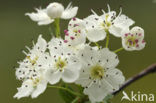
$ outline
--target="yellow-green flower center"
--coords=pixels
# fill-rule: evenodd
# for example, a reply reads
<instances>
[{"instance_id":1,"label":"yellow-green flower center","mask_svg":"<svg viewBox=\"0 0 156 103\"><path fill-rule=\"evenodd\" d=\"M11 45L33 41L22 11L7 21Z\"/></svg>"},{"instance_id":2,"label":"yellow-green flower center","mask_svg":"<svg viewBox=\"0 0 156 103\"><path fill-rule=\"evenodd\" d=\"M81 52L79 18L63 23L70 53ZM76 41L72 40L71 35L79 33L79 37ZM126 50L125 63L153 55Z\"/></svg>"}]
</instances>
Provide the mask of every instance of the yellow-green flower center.
<instances>
[{"instance_id":1,"label":"yellow-green flower center","mask_svg":"<svg viewBox=\"0 0 156 103\"><path fill-rule=\"evenodd\" d=\"M30 62L32 65L36 64L37 61L39 57L37 56L33 59L30 58L30 56L27 56L27 58Z\"/></svg>"},{"instance_id":2,"label":"yellow-green flower center","mask_svg":"<svg viewBox=\"0 0 156 103\"><path fill-rule=\"evenodd\" d=\"M137 43L138 45L138 38L137 40L135 36L133 36L130 35L126 37L126 45L129 45L131 47L136 46Z\"/></svg>"},{"instance_id":3,"label":"yellow-green flower center","mask_svg":"<svg viewBox=\"0 0 156 103\"><path fill-rule=\"evenodd\" d=\"M104 23L103 21L101 24L104 28L106 31L112 24L113 23L108 21L109 14L108 13L105 17Z\"/></svg>"},{"instance_id":4,"label":"yellow-green flower center","mask_svg":"<svg viewBox=\"0 0 156 103\"><path fill-rule=\"evenodd\" d=\"M105 72L103 67L97 64L97 65L91 67L91 77L95 79L99 79L103 77L104 76L104 72Z\"/></svg>"},{"instance_id":5,"label":"yellow-green flower center","mask_svg":"<svg viewBox=\"0 0 156 103\"><path fill-rule=\"evenodd\" d=\"M56 63L56 68L60 70L61 72L63 70L67 63L66 64L66 60L61 59L61 57L59 57Z\"/></svg>"}]
</instances>

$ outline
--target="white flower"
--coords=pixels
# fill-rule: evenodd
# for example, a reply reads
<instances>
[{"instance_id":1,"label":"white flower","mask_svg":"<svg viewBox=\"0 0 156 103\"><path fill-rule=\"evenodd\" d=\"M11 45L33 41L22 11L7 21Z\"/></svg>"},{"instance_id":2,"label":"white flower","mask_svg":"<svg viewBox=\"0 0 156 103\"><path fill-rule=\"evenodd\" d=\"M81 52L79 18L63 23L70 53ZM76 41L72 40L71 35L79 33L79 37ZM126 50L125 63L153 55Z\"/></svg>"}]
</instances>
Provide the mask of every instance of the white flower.
<instances>
[{"instance_id":1,"label":"white flower","mask_svg":"<svg viewBox=\"0 0 156 103\"><path fill-rule=\"evenodd\" d=\"M79 55L82 66L79 79L75 82L83 87L85 87L84 90L84 94L88 95L91 102L95 103L96 102L100 102L109 94L116 90L118 90L120 85L123 84L123 83L125 79L121 71L117 69L116 68L119 62L118 58L116 54L108 50L108 48L105 48L98 51L91 48L92 47L87 46L84 50L80 51Z\"/></svg>"},{"instance_id":2,"label":"white flower","mask_svg":"<svg viewBox=\"0 0 156 103\"><path fill-rule=\"evenodd\" d=\"M50 3L47 7L46 9L36 9L37 13L26 13L26 15L30 17L33 21L38 22L38 25L47 25L53 22L55 18L69 19L74 17L75 16L76 16L78 9L78 7L72 7L70 2L65 10L63 6L62 5L62 4L55 2L52 3Z\"/></svg>"},{"instance_id":3,"label":"white flower","mask_svg":"<svg viewBox=\"0 0 156 103\"><path fill-rule=\"evenodd\" d=\"M23 82L21 87L17 89L19 90L18 91L14 96L14 98L18 98L19 99L23 97L28 97L30 94L32 98L35 98L45 91L45 90L47 86L47 82L45 78L44 79L44 75L42 75L36 72L34 72L34 73L31 77L30 79L25 79Z\"/></svg>"},{"instance_id":4,"label":"white flower","mask_svg":"<svg viewBox=\"0 0 156 103\"><path fill-rule=\"evenodd\" d=\"M45 53L46 47L47 49L47 44L45 40L43 39L41 35L40 35L37 42L34 46L32 50L31 49L27 47L27 48L29 51L29 53L23 52L26 54L26 58L21 62L19 62L19 68L16 68L16 75L17 79L22 80L23 82L22 86L19 89L18 87L18 91L15 95L14 98L18 98L19 99L23 97L27 97L27 96L31 95L32 98L36 98L39 95L45 91L47 84L47 80L46 80L44 75L47 67L46 62L48 56L49 55Z\"/></svg>"},{"instance_id":5,"label":"white flower","mask_svg":"<svg viewBox=\"0 0 156 103\"><path fill-rule=\"evenodd\" d=\"M130 51L136 50L140 50L144 48L146 43L145 44L144 37L144 30L140 27L137 26L133 27L131 30L127 29L129 30L124 30L122 34L122 44L124 49Z\"/></svg>"},{"instance_id":6,"label":"white flower","mask_svg":"<svg viewBox=\"0 0 156 103\"><path fill-rule=\"evenodd\" d=\"M86 41L86 36L85 25L83 21L83 20L76 18L72 18L74 19L71 19L68 25L68 30L63 31L65 32L65 42L69 44L67 45L76 46L82 44L84 44Z\"/></svg>"},{"instance_id":7,"label":"white flower","mask_svg":"<svg viewBox=\"0 0 156 103\"><path fill-rule=\"evenodd\" d=\"M108 4L108 10L107 14L103 9L102 12L103 10L103 15L99 16L93 11L92 10L93 14L94 15L91 15L84 20L88 21L85 23L88 23L94 27L95 29L95 27L102 28L107 32L109 31L112 34L117 37L121 37L121 32L125 29L130 28L128 27L134 24L134 21L123 14L121 14L122 10L120 12L118 15L119 16L116 16L116 12L114 11L110 11L110 8Z\"/></svg>"},{"instance_id":8,"label":"white flower","mask_svg":"<svg viewBox=\"0 0 156 103\"><path fill-rule=\"evenodd\" d=\"M48 63L49 69L46 74L46 77L50 84L55 84L59 82L61 78L64 82L71 83L78 79L79 75L79 71L81 67L81 66L78 59L76 58L75 53L74 53L70 50L68 46L66 46L66 45L62 39L54 38L49 42L49 47L48 47L50 51L50 58Z\"/></svg>"}]
</instances>

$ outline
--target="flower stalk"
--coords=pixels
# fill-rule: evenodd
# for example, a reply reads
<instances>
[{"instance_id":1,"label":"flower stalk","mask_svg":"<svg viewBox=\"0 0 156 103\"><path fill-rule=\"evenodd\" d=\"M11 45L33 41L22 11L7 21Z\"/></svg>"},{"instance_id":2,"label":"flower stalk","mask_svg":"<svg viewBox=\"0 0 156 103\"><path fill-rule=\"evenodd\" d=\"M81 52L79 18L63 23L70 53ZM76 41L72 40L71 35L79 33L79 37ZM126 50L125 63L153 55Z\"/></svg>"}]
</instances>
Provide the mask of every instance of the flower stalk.
<instances>
[{"instance_id":1,"label":"flower stalk","mask_svg":"<svg viewBox=\"0 0 156 103\"><path fill-rule=\"evenodd\" d=\"M96 41L95 44L98 48L99 50L100 48L100 46Z\"/></svg>"},{"instance_id":2,"label":"flower stalk","mask_svg":"<svg viewBox=\"0 0 156 103\"><path fill-rule=\"evenodd\" d=\"M125 49L122 47L114 51L116 53L121 51Z\"/></svg>"},{"instance_id":3,"label":"flower stalk","mask_svg":"<svg viewBox=\"0 0 156 103\"><path fill-rule=\"evenodd\" d=\"M58 18L57 17L54 21L55 29L55 33L57 38L61 37L60 36L60 28L59 23L60 25L60 19Z\"/></svg>"},{"instance_id":4,"label":"flower stalk","mask_svg":"<svg viewBox=\"0 0 156 103\"><path fill-rule=\"evenodd\" d=\"M106 48L108 48L109 42L109 33L107 29L106 34L107 32L106 36L107 34L106 39Z\"/></svg>"}]
</instances>

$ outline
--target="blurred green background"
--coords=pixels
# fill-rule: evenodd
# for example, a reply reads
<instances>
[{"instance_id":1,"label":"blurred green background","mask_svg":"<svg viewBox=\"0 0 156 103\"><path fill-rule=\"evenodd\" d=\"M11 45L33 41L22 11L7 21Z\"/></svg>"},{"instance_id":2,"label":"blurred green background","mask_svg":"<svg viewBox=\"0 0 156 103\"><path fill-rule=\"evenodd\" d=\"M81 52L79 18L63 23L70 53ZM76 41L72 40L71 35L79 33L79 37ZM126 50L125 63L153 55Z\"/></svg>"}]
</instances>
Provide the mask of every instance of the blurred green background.
<instances>
[{"instance_id":1,"label":"blurred green background","mask_svg":"<svg viewBox=\"0 0 156 103\"><path fill-rule=\"evenodd\" d=\"M43 36L46 40L50 40L51 36L49 32L49 26L39 26L34 22L24 15L27 12L33 12L35 7L46 7L49 3L55 0L1 0L0 5L0 82L1 80L0 87L0 103L63 103L61 99L58 95L57 90L51 88L47 88L45 92L36 99L25 98L18 100L13 98L13 95L17 92L16 88L22 84L16 79L14 66L18 66L16 62L17 60L21 60L24 58L24 54L20 51L26 46L32 46L32 39L37 40L39 34L43 34ZM149 65L156 62L156 4L152 3L152 0L73 0L73 5L79 6L79 11L77 17L82 18L87 17L90 13L90 9L94 10L100 14L100 7L107 11L107 3L111 5L111 9L118 11L121 4L123 8L123 13L127 15L137 22L135 25L141 26L145 31L145 39L147 42L145 49L141 51L130 52L123 51L117 54L119 54L120 63L118 67L122 70L124 74L127 79L132 76L139 72L145 68ZM152 74L145 77L129 86L125 91L129 94L131 90L136 92L139 91L142 93L152 93L156 95L156 74ZM114 50L121 47L121 39L112 37L110 47ZM114 103L120 103L121 98L122 94L121 93L113 99ZM65 7L72 0L56 0L62 3ZM62 30L66 28L68 21L62 20L61 27ZM132 103L125 100L121 103ZM156 100L152 103L156 103ZM142 102L136 102L139 103L144 103Z\"/></svg>"}]
</instances>

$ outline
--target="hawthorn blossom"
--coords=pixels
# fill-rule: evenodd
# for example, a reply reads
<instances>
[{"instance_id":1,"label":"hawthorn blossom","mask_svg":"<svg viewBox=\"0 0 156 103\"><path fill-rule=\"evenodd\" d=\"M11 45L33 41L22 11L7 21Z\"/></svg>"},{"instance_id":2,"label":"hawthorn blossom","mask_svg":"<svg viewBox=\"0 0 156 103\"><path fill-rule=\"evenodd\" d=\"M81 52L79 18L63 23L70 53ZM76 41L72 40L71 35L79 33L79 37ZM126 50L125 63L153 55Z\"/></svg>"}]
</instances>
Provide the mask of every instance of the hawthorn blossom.
<instances>
[{"instance_id":1,"label":"hawthorn blossom","mask_svg":"<svg viewBox=\"0 0 156 103\"><path fill-rule=\"evenodd\" d=\"M124 49L130 51L136 50L140 50L144 48L146 43L145 44L144 37L144 30L140 27L136 26L134 27L130 30L128 29L124 31L123 31L122 35L123 33L122 38L122 44Z\"/></svg>"},{"instance_id":2,"label":"hawthorn blossom","mask_svg":"<svg viewBox=\"0 0 156 103\"><path fill-rule=\"evenodd\" d=\"M48 46L50 53L50 58L48 62L49 69L48 69L46 73L46 77L50 84L55 84L59 82L61 78L64 82L68 83L71 83L78 79L79 75L79 71L81 67L81 63L80 65L79 61L76 56L75 53L73 53L69 47L65 44L63 40L58 38L54 38L49 42L49 46Z\"/></svg>"},{"instance_id":3,"label":"hawthorn blossom","mask_svg":"<svg viewBox=\"0 0 156 103\"><path fill-rule=\"evenodd\" d=\"M47 67L46 64L47 55L48 55L45 51L47 47L47 43L46 42L42 37L41 35L40 35L36 44L34 45L33 49L30 49L28 46L27 48L29 51L29 53L27 53L23 51L25 53L26 57L23 61L19 62L18 61L20 67L16 68L16 73L17 79L22 80L23 82L21 87L16 89L18 89L18 91L15 95L14 98L18 98L19 99L23 97L27 97L27 96L31 95L32 98L36 98L39 95L44 92L47 86L47 80L45 78L45 74L44 76Z\"/></svg>"},{"instance_id":4,"label":"hawthorn blossom","mask_svg":"<svg viewBox=\"0 0 156 103\"><path fill-rule=\"evenodd\" d=\"M121 71L115 67L118 65L119 61L117 55L109 50L108 48L104 48L98 51L99 50L95 50L88 46L83 50L81 50L79 54L80 60L82 64L82 67L80 72L80 76L76 83L82 85L80 86L84 87L84 94L88 95L91 102L93 103L97 102L101 102L106 96L114 91L119 89L120 85L123 84L123 83L125 79Z\"/></svg>"},{"instance_id":5,"label":"hawthorn blossom","mask_svg":"<svg viewBox=\"0 0 156 103\"><path fill-rule=\"evenodd\" d=\"M83 20L76 18L72 18L74 19L71 19L68 25L68 30L63 31L65 32L65 42L72 46L76 46L82 44L84 44L86 41L86 36L85 25L83 21Z\"/></svg>"},{"instance_id":6,"label":"hawthorn blossom","mask_svg":"<svg viewBox=\"0 0 156 103\"><path fill-rule=\"evenodd\" d=\"M63 6L63 5L59 3L55 2L54 2L52 3L51 3L44 9L39 8L39 9L36 8L37 13L33 12L34 13L26 13L25 15L29 16L30 18L31 19L36 22L39 24L37 25L47 25L55 21L53 20L56 18L69 19L74 17L75 16L76 16L78 9L78 7L72 7L71 3L70 2L65 10Z\"/></svg>"},{"instance_id":7,"label":"hawthorn blossom","mask_svg":"<svg viewBox=\"0 0 156 103\"><path fill-rule=\"evenodd\" d=\"M86 23L90 25L90 27L98 28L102 28L106 31L104 32L109 32L115 36L117 37L121 37L121 32L125 29L129 28L130 26L134 24L134 21L126 16L127 15L122 14L122 10L120 10L120 12L117 16L115 11L111 11L109 5L108 6L108 11L107 13L103 10L102 9L103 15L99 16L92 10L93 14L89 16L86 18L85 19ZM103 33L104 35L107 33Z\"/></svg>"}]
</instances>

